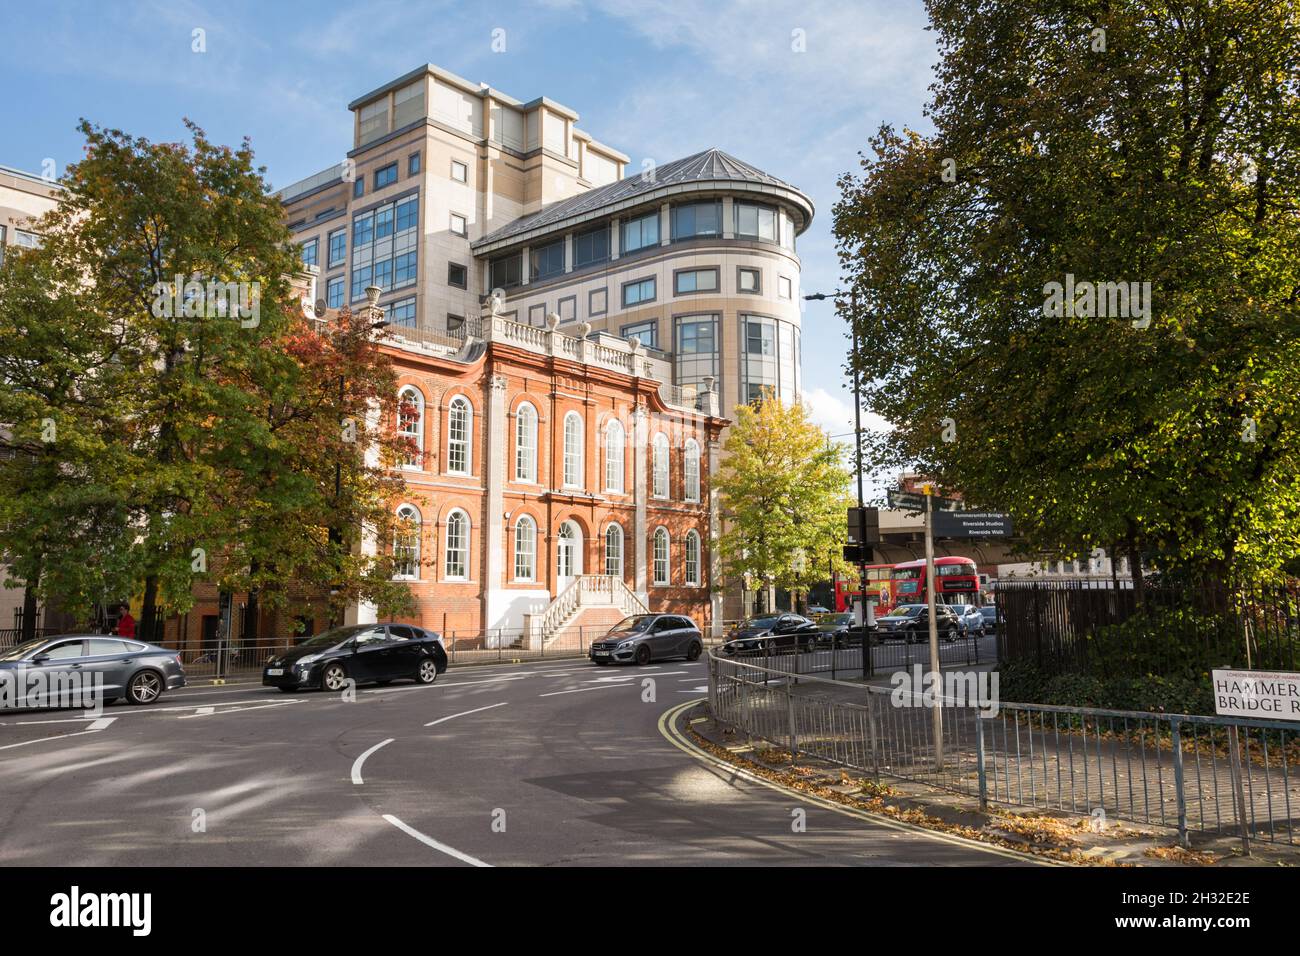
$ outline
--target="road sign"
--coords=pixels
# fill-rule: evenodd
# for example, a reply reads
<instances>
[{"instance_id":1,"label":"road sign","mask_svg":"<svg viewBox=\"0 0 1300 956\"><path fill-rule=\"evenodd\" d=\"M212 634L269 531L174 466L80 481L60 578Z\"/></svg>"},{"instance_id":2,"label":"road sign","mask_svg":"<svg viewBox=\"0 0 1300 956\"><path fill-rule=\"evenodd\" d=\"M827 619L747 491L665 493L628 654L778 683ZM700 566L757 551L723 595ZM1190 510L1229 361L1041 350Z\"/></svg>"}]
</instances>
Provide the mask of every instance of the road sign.
<instances>
[{"instance_id":1,"label":"road sign","mask_svg":"<svg viewBox=\"0 0 1300 956\"><path fill-rule=\"evenodd\" d=\"M850 544L870 545L880 543L879 518L879 511L875 508L853 508L847 510L847 539Z\"/></svg>"},{"instance_id":2,"label":"road sign","mask_svg":"<svg viewBox=\"0 0 1300 956\"><path fill-rule=\"evenodd\" d=\"M1262 719L1300 721L1300 673L1245 670L1216 670L1212 673L1216 713L1220 715Z\"/></svg>"},{"instance_id":3,"label":"road sign","mask_svg":"<svg viewBox=\"0 0 1300 956\"><path fill-rule=\"evenodd\" d=\"M956 512L936 512L933 516L933 531L936 536L950 538L997 538L1013 536L1013 526L1011 516L1005 513L982 511L960 511Z\"/></svg>"},{"instance_id":4,"label":"road sign","mask_svg":"<svg viewBox=\"0 0 1300 956\"><path fill-rule=\"evenodd\" d=\"M924 512L926 496L920 493L904 491L896 489L887 489L887 500L890 508L915 512ZM937 511L959 511L963 504L960 500L935 496L931 496L932 507Z\"/></svg>"}]
</instances>

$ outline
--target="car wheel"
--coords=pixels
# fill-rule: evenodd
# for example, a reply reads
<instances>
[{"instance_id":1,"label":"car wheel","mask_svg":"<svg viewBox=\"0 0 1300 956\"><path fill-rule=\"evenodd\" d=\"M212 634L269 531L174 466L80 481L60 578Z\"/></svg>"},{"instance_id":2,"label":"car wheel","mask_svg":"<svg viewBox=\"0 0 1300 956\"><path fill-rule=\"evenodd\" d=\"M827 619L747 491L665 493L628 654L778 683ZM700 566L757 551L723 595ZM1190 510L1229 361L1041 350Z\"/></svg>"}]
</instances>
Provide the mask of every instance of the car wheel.
<instances>
[{"instance_id":1,"label":"car wheel","mask_svg":"<svg viewBox=\"0 0 1300 956\"><path fill-rule=\"evenodd\" d=\"M959 632L955 629L950 629L947 633L946 639L948 643L953 643L958 640Z\"/></svg>"},{"instance_id":2,"label":"car wheel","mask_svg":"<svg viewBox=\"0 0 1300 956\"><path fill-rule=\"evenodd\" d=\"M638 665L642 665L649 664L651 660L651 650L649 646L643 643L638 646L635 656L635 660Z\"/></svg>"},{"instance_id":3,"label":"car wheel","mask_svg":"<svg viewBox=\"0 0 1300 956\"><path fill-rule=\"evenodd\" d=\"M340 691L346 686L347 676L343 666L337 663L330 663L323 671L321 677L321 685L323 689L331 691Z\"/></svg>"},{"instance_id":4,"label":"car wheel","mask_svg":"<svg viewBox=\"0 0 1300 956\"><path fill-rule=\"evenodd\" d=\"M698 642L693 642L689 648L685 659L690 663L699 659L702 653L702 645Z\"/></svg>"},{"instance_id":5,"label":"car wheel","mask_svg":"<svg viewBox=\"0 0 1300 956\"><path fill-rule=\"evenodd\" d=\"M156 671L146 670L138 673L131 678L127 685L126 696L129 703L135 705L140 705L152 703L161 695L163 688L162 678Z\"/></svg>"},{"instance_id":6,"label":"car wheel","mask_svg":"<svg viewBox=\"0 0 1300 956\"><path fill-rule=\"evenodd\" d=\"M419 683L427 685L434 683L438 675L436 663L433 659L427 658L421 661L418 668L416 678Z\"/></svg>"}]
</instances>

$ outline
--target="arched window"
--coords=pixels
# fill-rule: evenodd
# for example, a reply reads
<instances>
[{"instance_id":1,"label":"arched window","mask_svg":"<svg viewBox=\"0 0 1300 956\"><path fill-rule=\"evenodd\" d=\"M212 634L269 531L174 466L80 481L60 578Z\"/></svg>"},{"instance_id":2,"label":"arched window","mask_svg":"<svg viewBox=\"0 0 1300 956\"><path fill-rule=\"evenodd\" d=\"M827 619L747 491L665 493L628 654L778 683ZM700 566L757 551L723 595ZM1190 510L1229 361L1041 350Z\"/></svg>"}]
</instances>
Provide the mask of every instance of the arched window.
<instances>
[{"instance_id":1,"label":"arched window","mask_svg":"<svg viewBox=\"0 0 1300 956\"><path fill-rule=\"evenodd\" d=\"M693 529L686 533L684 551L684 569L685 583L690 586L698 586L700 582L700 535Z\"/></svg>"},{"instance_id":2,"label":"arched window","mask_svg":"<svg viewBox=\"0 0 1300 956\"><path fill-rule=\"evenodd\" d=\"M472 408L468 400L462 396L457 396L449 404L447 469L449 473L466 475L471 474Z\"/></svg>"},{"instance_id":3,"label":"arched window","mask_svg":"<svg viewBox=\"0 0 1300 956\"><path fill-rule=\"evenodd\" d=\"M561 591L576 577L582 574L582 531L573 520L562 522L556 541L556 564L558 583Z\"/></svg>"},{"instance_id":4,"label":"arched window","mask_svg":"<svg viewBox=\"0 0 1300 956\"><path fill-rule=\"evenodd\" d=\"M524 514L516 522L514 532L514 580L519 581L534 581L534 575L536 548L536 524L530 516Z\"/></svg>"},{"instance_id":5,"label":"arched window","mask_svg":"<svg viewBox=\"0 0 1300 956\"><path fill-rule=\"evenodd\" d=\"M421 545L421 517L419 511L414 506L407 504L398 508L396 512L397 519L393 539L394 579L411 580L418 579Z\"/></svg>"},{"instance_id":6,"label":"arched window","mask_svg":"<svg viewBox=\"0 0 1300 956\"><path fill-rule=\"evenodd\" d=\"M399 390L397 414L397 434L408 442L406 454L401 467L418 469L423 467L424 432L424 396L417 388L408 385Z\"/></svg>"},{"instance_id":7,"label":"arched window","mask_svg":"<svg viewBox=\"0 0 1300 956\"><path fill-rule=\"evenodd\" d=\"M470 523L467 514L460 510L453 510L448 516L446 525L444 577L448 580L466 580L468 576Z\"/></svg>"},{"instance_id":8,"label":"arched window","mask_svg":"<svg viewBox=\"0 0 1300 956\"><path fill-rule=\"evenodd\" d=\"M623 530L619 524L611 523L607 528L605 534L605 574L622 578L623 573L623 549L624 537Z\"/></svg>"},{"instance_id":9,"label":"arched window","mask_svg":"<svg viewBox=\"0 0 1300 956\"><path fill-rule=\"evenodd\" d=\"M583 487L583 420L577 412L569 412L564 419L563 442L563 485L570 487Z\"/></svg>"},{"instance_id":10,"label":"arched window","mask_svg":"<svg viewBox=\"0 0 1300 956\"><path fill-rule=\"evenodd\" d=\"M684 466L685 500L697 503L700 499L700 445L693 439L687 439L684 450Z\"/></svg>"},{"instance_id":11,"label":"arched window","mask_svg":"<svg viewBox=\"0 0 1300 956\"><path fill-rule=\"evenodd\" d=\"M667 437L662 433L657 433L653 441L653 482L652 495L657 498L669 498L669 443Z\"/></svg>"},{"instance_id":12,"label":"arched window","mask_svg":"<svg viewBox=\"0 0 1300 956\"><path fill-rule=\"evenodd\" d=\"M605 484L607 492L624 493L625 457L625 432L622 424L618 419L613 419L606 425L605 440Z\"/></svg>"},{"instance_id":13,"label":"arched window","mask_svg":"<svg viewBox=\"0 0 1300 956\"><path fill-rule=\"evenodd\" d=\"M665 528L660 527L654 532L653 543L653 583L658 586L665 586L669 584L670 577L669 554L669 534Z\"/></svg>"},{"instance_id":14,"label":"arched window","mask_svg":"<svg viewBox=\"0 0 1300 956\"><path fill-rule=\"evenodd\" d=\"M531 404L523 403L518 408L516 414L516 435L515 480L525 482L537 482L537 412Z\"/></svg>"}]
</instances>

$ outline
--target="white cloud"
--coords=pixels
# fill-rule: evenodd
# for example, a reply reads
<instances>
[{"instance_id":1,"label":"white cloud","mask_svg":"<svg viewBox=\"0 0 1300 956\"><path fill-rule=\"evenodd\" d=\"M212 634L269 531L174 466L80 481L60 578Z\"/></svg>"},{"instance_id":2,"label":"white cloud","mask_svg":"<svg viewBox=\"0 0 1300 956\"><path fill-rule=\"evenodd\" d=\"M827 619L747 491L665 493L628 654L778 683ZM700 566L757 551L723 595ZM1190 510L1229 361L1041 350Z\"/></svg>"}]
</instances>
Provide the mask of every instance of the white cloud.
<instances>
[{"instance_id":1,"label":"white cloud","mask_svg":"<svg viewBox=\"0 0 1300 956\"><path fill-rule=\"evenodd\" d=\"M852 398L846 389L840 389L836 394L821 387L804 390L803 400L808 409L810 418L820 427L839 440L851 442L854 429L854 420ZM862 424L864 431L882 432L891 430L889 423L877 414L869 412L863 415Z\"/></svg>"}]
</instances>

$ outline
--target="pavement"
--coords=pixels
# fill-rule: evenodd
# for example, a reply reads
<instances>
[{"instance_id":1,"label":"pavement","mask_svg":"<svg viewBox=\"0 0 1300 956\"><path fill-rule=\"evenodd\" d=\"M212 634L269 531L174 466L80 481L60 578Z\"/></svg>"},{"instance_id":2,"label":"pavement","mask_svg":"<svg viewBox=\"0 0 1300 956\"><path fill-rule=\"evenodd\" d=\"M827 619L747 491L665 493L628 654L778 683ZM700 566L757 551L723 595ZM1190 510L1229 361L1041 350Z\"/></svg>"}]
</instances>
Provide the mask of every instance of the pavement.
<instances>
[{"instance_id":1,"label":"pavement","mask_svg":"<svg viewBox=\"0 0 1300 956\"><path fill-rule=\"evenodd\" d=\"M705 663L666 662L646 667L598 667L582 659L450 670L429 687L403 683L357 690L354 700L320 692L286 694L256 685L196 686L170 693L152 707L113 705L96 718L69 710L0 713L0 864L85 866L364 865L498 866L607 865L1013 865L1030 862L1008 853L885 821L873 821L735 772L681 746L680 705L705 697Z\"/></svg>"}]
</instances>

